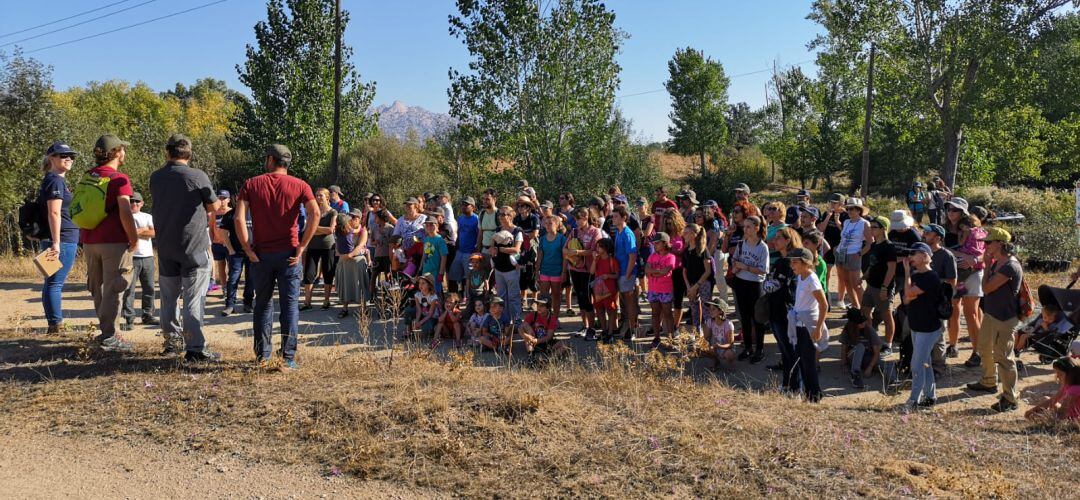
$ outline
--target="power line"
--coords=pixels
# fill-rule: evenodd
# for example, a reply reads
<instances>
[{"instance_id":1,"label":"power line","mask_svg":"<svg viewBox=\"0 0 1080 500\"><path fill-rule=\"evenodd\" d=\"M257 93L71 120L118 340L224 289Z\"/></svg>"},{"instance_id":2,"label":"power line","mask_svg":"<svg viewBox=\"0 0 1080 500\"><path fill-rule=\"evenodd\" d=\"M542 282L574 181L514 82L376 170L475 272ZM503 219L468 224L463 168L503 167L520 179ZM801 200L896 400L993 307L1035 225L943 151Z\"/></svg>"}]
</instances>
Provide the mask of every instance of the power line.
<instances>
[{"instance_id":1,"label":"power line","mask_svg":"<svg viewBox=\"0 0 1080 500\"><path fill-rule=\"evenodd\" d=\"M184 10L161 16L137 23L79 38L39 48L24 52L24 54L28 54L61 46L121 31L140 26L164 19L198 10L228 1L229 0L218 0Z\"/></svg>"},{"instance_id":2,"label":"power line","mask_svg":"<svg viewBox=\"0 0 1080 500\"><path fill-rule=\"evenodd\" d=\"M121 13L137 8L158 0L146 0L147 1L128 7L87 20L78 22L56 29L55 31L60 31L97 21ZM0 45L2 47L12 45L50 35L54 33L53 31L43 33L17 40Z\"/></svg>"},{"instance_id":3,"label":"power line","mask_svg":"<svg viewBox=\"0 0 1080 500\"><path fill-rule=\"evenodd\" d=\"M618 99L662 92L667 90L664 88L617 96L616 98ZM728 77L729 79L736 78L773 71L771 67L764 69L732 75ZM809 60L800 61L786 66L787 67L793 67L812 62L815 60L811 59Z\"/></svg>"},{"instance_id":4,"label":"power line","mask_svg":"<svg viewBox=\"0 0 1080 500\"><path fill-rule=\"evenodd\" d=\"M128 2L129 0L120 0L103 6L85 11L72 15L20 30L4 34L0 34L0 38L4 38L29 31L56 23L79 17L83 15L105 9L109 7Z\"/></svg>"}]
</instances>

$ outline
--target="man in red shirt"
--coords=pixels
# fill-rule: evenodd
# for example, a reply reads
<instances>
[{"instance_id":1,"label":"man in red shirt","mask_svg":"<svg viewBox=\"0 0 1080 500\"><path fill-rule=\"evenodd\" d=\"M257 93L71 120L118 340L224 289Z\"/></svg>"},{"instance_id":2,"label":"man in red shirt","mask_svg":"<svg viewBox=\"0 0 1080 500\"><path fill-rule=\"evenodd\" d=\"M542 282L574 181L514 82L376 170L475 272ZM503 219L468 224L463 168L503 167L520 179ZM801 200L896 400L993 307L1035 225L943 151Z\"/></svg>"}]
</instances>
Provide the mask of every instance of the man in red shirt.
<instances>
[{"instance_id":1,"label":"man in red shirt","mask_svg":"<svg viewBox=\"0 0 1080 500\"><path fill-rule=\"evenodd\" d=\"M651 209L653 216L653 225L657 228L661 227L663 212L667 210L674 210L678 209L677 204L669 198L664 187L660 185L654 193L656 198L651 207Z\"/></svg>"},{"instance_id":2,"label":"man in red shirt","mask_svg":"<svg viewBox=\"0 0 1080 500\"><path fill-rule=\"evenodd\" d=\"M129 177L117 170L125 163L127 143L110 134L105 134L96 141L93 152L97 166L86 173L111 178L107 186L105 203L106 217L95 228L81 231L81 240L87 264L87 284L93 299L101 333L96 339L103 351L131 352L134 346L116 335L116 322L123 294L128 287L131 276L133 256L138 240L130 199L134 193Z\"/></svg>"},{"instance_id":3,"label":"man in red shirt","mask_svg":"<svg viewBox=\"0 0 1080 500\"><path fill-rule=\"evenodd\" d=\"M255 289L255 308L253 322L254 349L259 362L269 361L272 349L272 310L270 303L276 283L278 287L282 343L281 349L285 369L296 369L295 355L297 346L300 284L301 280L301 258L319 224L307 223L302 238L298 237L298 215L303 204L309 221L318 221L321 212L309 184L288 174L292 154L285 145L274 144L267 147L264 167L268 172L248 180L239 192L234 218L239 240L251 263ZM249 241L246 221L250 209L253 236Z\"/></svg>"}]
</instances>

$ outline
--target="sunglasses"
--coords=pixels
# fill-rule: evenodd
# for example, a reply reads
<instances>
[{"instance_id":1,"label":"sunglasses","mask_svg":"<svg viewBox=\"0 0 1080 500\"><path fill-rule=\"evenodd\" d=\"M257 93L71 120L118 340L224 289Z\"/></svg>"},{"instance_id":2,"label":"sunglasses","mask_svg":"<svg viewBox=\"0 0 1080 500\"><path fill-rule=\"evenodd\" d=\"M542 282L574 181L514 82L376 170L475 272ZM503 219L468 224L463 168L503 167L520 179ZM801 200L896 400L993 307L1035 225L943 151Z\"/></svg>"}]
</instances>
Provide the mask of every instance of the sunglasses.
<instances>
[{"instance_id":1,"label":"sunglasses","mask_svg":"<svg viewBox=\"0 0 1080 500\"><path fill-rule=\"evenodd\" d=\"M72 160L76 159L74 154L56 154L58 155L53 155L55 156L62 159L67 159Z\"/></svg>"},{"instance_id":2,"label":"sunglasses","mask_svg":"<svg viewBox=\"0 0 1080 500\"><path fill-rule=\"evenodd\" d=\"M870 228L873 229L884 229L883 226L877 225L871 225Z\"/></svg>"}]
</instances>

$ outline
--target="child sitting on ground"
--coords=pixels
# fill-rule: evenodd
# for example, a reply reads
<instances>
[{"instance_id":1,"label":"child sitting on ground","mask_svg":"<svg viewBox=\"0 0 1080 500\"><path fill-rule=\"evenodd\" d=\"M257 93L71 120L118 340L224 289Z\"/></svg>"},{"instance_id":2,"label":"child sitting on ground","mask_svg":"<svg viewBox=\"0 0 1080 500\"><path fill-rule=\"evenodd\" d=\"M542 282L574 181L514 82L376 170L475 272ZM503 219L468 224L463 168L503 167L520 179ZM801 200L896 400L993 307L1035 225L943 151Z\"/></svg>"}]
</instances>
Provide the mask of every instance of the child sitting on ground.
<instances>
[{"instance_id":1,"label":"child sitting on ground","mask_svg":"<svg viewBox=\"0 0 1080 500\"><path fill-rule=\"evenodd\" d=\"M841 357L844 369L850 374L852 387L865 388L864 378L869 377L878 363L882 342L876 331L871 327L869 319L859 309L849 308L845 315L846 323L840 336L841 350Z\"/></svg>"},{"instance_id":2,"label":"child sitting on ground","mask_svg":"<svg viewBox=\"0 0 1080 500\"><path fill-rule=\"evenodd\" d=\"M484 303L480 298L473 301L473 310L465 326L465 332L468 338L468 343L471 345L477 344L482 330L487 319L487 315Z\"/></svg>"},{"instance_id":3,"label":"child sitting on ground","mask_svg":"<svg viewBox=\"0 0 1080 500\"><path fill-rule=\"evenodd\" d=\"M1053 362L1054 375L1060 387L1054 396L1036 405L1025 413L1025 418L1030 420L1047 419L1067 420L1074 421L1080 420L1080 357L1071 355L1059 358Z\"/></svg>"},{"instance_id":4,"label":"child sitting on ground","mask_svg":"<svg viewBox=\"0 0 1080 500\"><path fill-rule=\"evenodd\" d=\"M434 277L430 274L425 274L418 279L418 291L413 299L413 304L407 307L405 311L405 319L410 327L411 331L418 331L425 336L433 336L439 317L439 300L434 288Z\"/></svg>"},{"instance_id":5,"label":"child sitting on ground","mask_svg":"<svg viewBox=\"0 0 1080 500\"><path fill-rule=\"evenodd\" d=\"M447 338L452 334L455 341L455 347L459 348L462 346L461 341L462 328L460 304L460 300L457 293L449 293L446 297L444 311L441 315L437 326L435 332L433 344L437 344L441 338Z\"/></svg>"},{"instance_id":6,"label":"child sitting on ground","mask_svg":"<svg viewBox=\"0 0 1080 500\"><path fill-rule=\"evenodd\" d=\"M550 307L550 297L546 295L538 295L534 300L536 310L525 315L523 324L521 326L521 333L530 356L534 357L539 354L545 354L557 348L557 343L554 334L558 326L557 314L553 314Z\"/></svg>"},{"instance_id":7,"label":"child sitting on ground","mask_svg":"<svg viewBox=\"0 0 1080 500\"><path fill-rule=\"evenodd\" d=\"M708 314L704 324L704 335L709 347L705 354L714 360L711 371L715 372L722 366L726 370L730 370L734 367L736 356L734 349L734 326L731 320L726 318L727 305L725 301L719 299L706 302Z\"/></svg>"},{"instance_id":8,"label":"child sitting on ground","mask_svg":"<svg viewBox=\"0 0 1080 500\"><path fill-rule=\"evenodd\" d=\"M477 338L478 343L486 350L497 351L507 342L504 340L506 332L502 323L501 318L504 311L504 305L503 300L499 297L493 297L490 302L489 307L489 313L485 315L485 320Z\"/></svg>"}]
</instances>

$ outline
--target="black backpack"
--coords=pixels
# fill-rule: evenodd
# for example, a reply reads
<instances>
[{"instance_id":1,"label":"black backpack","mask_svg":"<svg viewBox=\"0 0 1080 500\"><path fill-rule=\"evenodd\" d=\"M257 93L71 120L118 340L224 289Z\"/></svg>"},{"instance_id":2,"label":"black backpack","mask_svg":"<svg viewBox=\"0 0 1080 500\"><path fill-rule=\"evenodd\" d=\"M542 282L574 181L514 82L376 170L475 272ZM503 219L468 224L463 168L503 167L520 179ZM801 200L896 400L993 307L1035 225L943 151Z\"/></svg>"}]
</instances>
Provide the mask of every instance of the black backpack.
<instances>
[{"instance_id":1,"label":"black backpack","mask_svg":"<svg viewBox=\"0 0 1080 500\"><path fill-rule=\"evenodd\" d=\"M940 319L945 320L950 319L953 313L953 300L955 292L953 285L946 282L941 282L937 307L937 314Z\"/></svg>"},{"instance_id":2,"label":"black backpack","mask_svg":"<svg viewBox=\"0 0 1080 500\"><path fill-rule=\"evenodd\" d=\"M47 239L51 237L44 204L40 203L34 199L28 197L19 208L18 213L18 223L21 233L26 237L33 240L40 240Z\"/></svg>"}]
</instances>

